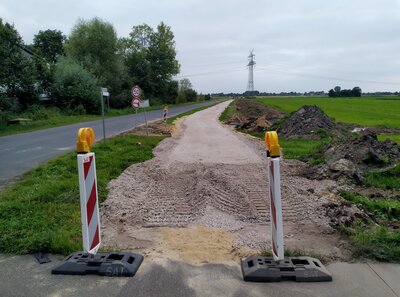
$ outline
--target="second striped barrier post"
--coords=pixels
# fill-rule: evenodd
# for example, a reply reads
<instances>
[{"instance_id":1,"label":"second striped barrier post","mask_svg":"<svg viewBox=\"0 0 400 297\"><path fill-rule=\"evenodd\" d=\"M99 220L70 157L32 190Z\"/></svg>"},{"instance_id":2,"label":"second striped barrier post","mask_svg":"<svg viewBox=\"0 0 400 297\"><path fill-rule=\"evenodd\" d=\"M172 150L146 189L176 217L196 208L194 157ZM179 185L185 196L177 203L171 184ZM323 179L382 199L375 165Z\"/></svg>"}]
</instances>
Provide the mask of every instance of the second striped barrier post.
<instances>
[{"instance_id":1,"label":"second striped barrier post","mask_svg":"<svg viewBox=\"0 0 400 297\"><path fill-rule=\"evenodd\" d=\"M283 226L282 208L281 193L281 178L280 171L281 151L278 139L278 135L276 131L271 131L265 133L265 141L268 165L269 191L271 218L271 247L272 257L256 256L252 256L241 260L241 268L244 281L263 282L278 282L282 280L293 280L299 282L311 282L332 281L332 276L318 259L310 257L284 257Z\"/></svg>"}]
</instances>

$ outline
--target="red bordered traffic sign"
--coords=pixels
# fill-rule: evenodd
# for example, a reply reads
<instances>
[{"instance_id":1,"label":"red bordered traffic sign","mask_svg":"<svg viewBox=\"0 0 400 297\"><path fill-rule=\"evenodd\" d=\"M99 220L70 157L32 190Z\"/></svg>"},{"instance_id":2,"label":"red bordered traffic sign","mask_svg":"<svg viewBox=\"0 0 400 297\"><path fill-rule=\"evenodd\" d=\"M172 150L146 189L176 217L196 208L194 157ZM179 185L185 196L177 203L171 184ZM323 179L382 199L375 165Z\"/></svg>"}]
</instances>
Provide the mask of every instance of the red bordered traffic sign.
<instances>
[{"instance_id":1,"label":"red bordered traffic sign","mask_svg":"<svg viewBox=\"0 0 400 297\"><path fill-rule=\"evenodd\" d=\"M136 85L137 86L132 87L131 92L132 96L135 98L139 98L141 94L141 89L140 87Z\"/></svg>"},{"instance_id":2,"label":"red bordered traffic sign","mask_svg":"<svg viewBox=\"0 0 400 297\"><path fill-rule=\"evenodd\" d=\"M136 98L132 99L131 104L133 108L140 108L140 100L138 99L134 99Z\"/></svg>"}]
</instances>

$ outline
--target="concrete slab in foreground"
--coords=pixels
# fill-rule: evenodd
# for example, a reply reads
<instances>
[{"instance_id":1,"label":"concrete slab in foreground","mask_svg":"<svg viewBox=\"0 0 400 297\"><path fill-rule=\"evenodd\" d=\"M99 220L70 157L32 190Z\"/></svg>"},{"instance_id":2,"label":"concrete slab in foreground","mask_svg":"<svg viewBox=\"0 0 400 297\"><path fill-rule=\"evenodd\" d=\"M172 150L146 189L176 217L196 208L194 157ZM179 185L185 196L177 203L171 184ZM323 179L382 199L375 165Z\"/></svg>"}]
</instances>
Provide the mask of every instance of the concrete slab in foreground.
<instances>
[{"instance_id":1,"label":"concrete slab in foreground","mask_svg":"<svg viewBox=\"0 0 400 297\"><path fill-rule=\"evenodd\" d=\"M33 256L0 257L0 295L9 297L18 296L55 296L59 297L70 296L97 296L118 296L122 297L135 296L169 296L173 297L184 296L283 296L301 296L358 296L362 297L393 296L400 296L399 278L400 274L400 264L334 263L326 266L333 275L334 281L330 283L297 283L293 282L271 283L248 283L243 281L239 265L206 264L200 265L192 265L176 261L153 259L146 258L136 276L132 278L115 278L92 276L71 276L51 275L50 270L58 264L63 257L51 255L53 262L40 265Z\"/></svg>"}]
</instances>

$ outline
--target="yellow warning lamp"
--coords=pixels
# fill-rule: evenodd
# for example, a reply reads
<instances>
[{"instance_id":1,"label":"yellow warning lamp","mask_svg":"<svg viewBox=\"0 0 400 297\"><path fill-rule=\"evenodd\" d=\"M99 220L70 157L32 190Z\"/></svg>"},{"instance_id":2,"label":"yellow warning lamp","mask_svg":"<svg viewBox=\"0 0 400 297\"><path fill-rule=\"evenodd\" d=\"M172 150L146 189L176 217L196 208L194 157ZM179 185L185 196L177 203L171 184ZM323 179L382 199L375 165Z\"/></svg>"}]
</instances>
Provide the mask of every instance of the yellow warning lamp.
<instances>
[{"instance_id":1,"label":"yellow warning lamp","mask_svg":"<svg viewBox=\"0 0 400 297\"><path fill-rule=\"evenodd\" d=\"M270 131L265 133L265 141L266 147L269 153L269 156L272 157L279 157L280 155L280 146L278 140L278 135L276 131Z\"/></svg>"},{"instance_id":2,"label":"yellow warning lamp","mask_svg":"<svg viewBox=\"0 0 400 297\"><path fill-rule=\"evenodd\" d=\"M76 144L76 148L78 153L87 153L90 151L90 147L93 143L95 139L95 135L93 129L89 127L85 127L87 128L80 128L78 132L78 136Z\"/></svg>"}]
</instances>

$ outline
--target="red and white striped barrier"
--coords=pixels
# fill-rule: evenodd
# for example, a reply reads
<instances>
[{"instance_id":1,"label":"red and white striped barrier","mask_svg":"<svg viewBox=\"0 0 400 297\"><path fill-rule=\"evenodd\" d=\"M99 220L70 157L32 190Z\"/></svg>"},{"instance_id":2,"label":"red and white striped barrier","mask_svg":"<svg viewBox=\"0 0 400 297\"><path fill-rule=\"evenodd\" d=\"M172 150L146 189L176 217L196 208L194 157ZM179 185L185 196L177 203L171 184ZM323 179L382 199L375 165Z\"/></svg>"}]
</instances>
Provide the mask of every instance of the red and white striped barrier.
<instances>
[{"instance_id":1,"label":"red and white striped barrier","mask_svg":"<svg viewBox=\"0 0 400 297\"><path fill-rule=\"evenodd\" d=\"M77 144L78 152L77 158L78 164L79 181L80 191L81 217L82 225L83 247L85 253L96 254L101 244L100 231L100 223L98 201L97 183L95 157L94 153L90 152L82 153L88 151L90 146L94 140L94 134L92 128L80 128L78 135L78 140Z\"/></svg>"},{"instance_id":2,"label":"red and white striped barrier","mask_svg":"<svg viewBox=\"0 0 400 297\"><path fill-rule=\"evenodd\" d=\"M275 261L284 259L283 225L282 212L281 196L280 173L280 147L278 143L278 137L276 132L267 132L265 139L267 149L268 163L269 189L269 195L271 207L271 223L272 245L272 253Z\"/></svg>"}]
</instances>

